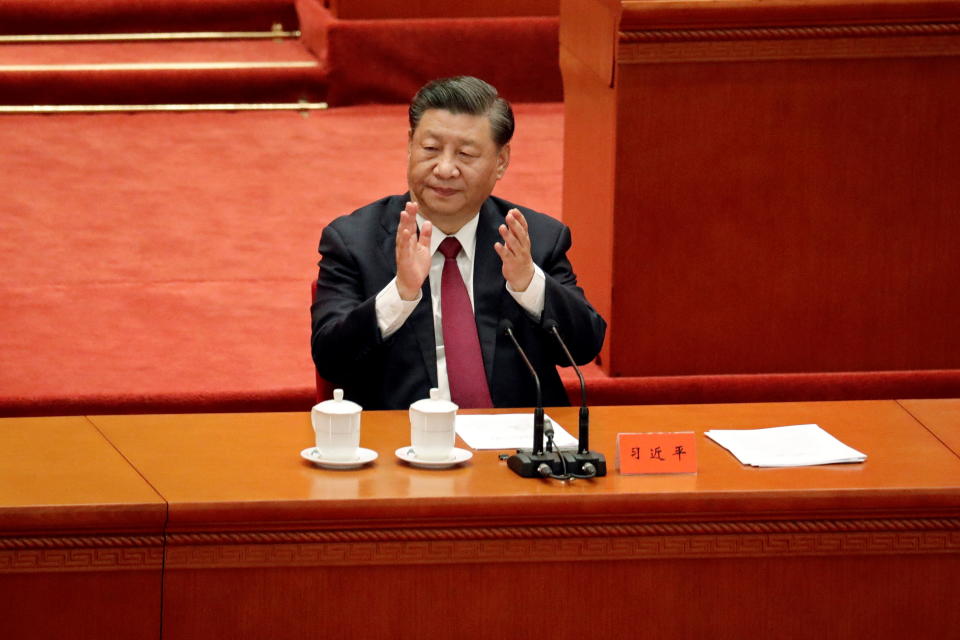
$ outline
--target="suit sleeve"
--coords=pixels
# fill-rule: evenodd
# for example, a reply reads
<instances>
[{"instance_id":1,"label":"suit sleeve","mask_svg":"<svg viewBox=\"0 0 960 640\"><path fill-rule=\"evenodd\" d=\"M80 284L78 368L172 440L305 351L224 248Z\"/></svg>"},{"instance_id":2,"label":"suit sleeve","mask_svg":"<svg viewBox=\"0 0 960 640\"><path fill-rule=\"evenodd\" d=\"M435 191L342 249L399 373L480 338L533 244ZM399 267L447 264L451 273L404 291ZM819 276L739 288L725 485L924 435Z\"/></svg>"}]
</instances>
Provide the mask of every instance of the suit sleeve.
<instances>
[{"instance_id":1,"label":"suit sleeve","mask_svg":"<svg viewBox=\"0 0 960 640\"><path fill-rule=\"evenodd\" d=\"M576 276L566 254L571 245L571 236L569 228L562 224L541 265L546 277L546 288L543 314L541 318L541 326L553 319L557 324L559 333L566 343L578 365L587 364L599 354L605 335L606 323L587 300L583 291L577 284ZM556 347L554 354L556 364L567 365L568 361L560 348Z\"/></svg>"},{"instance_id":2,"label":"suit sleeve","mask_svg":"<svg viewBox=\"0 0 960 640\"><path fill-rule=\"evenodd\" d=\"M352 378L372 351L383 343L377 322L375 305L376 291L371 291L359 261L335 226L329 224L323 231L319 247L321 258L315 298L311 307L312 323L311 343L313 360L320 375L336 384L339 380Z\"/></svg>"}]
</instances>

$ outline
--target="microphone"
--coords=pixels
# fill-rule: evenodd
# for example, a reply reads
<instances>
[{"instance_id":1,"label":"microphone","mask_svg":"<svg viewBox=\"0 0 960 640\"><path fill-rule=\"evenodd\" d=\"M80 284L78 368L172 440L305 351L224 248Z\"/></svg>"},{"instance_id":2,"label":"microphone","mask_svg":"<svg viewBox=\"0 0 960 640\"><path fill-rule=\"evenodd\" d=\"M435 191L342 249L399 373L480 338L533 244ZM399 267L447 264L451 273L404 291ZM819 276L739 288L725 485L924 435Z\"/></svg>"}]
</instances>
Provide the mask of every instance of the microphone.
<instances>
[{"instance_id":1,"label":"microphone","mask_svg":"<svg viewBox=\"0 0 960 640\"><path fill-rule=\"evenodd\" d=\"M534 422L533 445L532 449L535 454L543 453L544 421L544 411L542 401L542 395L539 377L524 351L515 337L513 331L513 324L509 319L503 318L500 323L501 331L509 337L526 365L534 381L536 392L536 406L534 412Z\"/></svg>"},{"instance_id":2,"label":"microphone","mask_svg":"<svg viewBox=\"0 0 960 640\"><path fill-rule=\"evenodd\" d=\"M508 467L522 477L551 477L561 470L561 462L559 454L552 451L544 452L544 414L540 381L535 369L514 335L512 322L505 318L500 321L500 332L508 336L513 343L519 354L529 370L534 382L536 391L536 406L534 411L533 446L530 450L521 449L507 459Z\"/></svg>"},{"instance_id":3,"label":"microphone","mask_svg":"<svg viewBox=\"0 0 960 640\"><path fill-rule=\"evenodd\" d=\"M586 387L583 375L558 331L558 323L552 319L547 319L544 323L545 329L555 337L578 377L581 391L581 406L579 410L578 439L578 448L576 454L563 453L567 473L572 477L597 477L606 475L606 465L604 456L599 453L589 451L589 410L587 404Z\"/></svg>"},{"instance_id":4,"label":"microphone","mask_svg":"<svg viewBox=\"0 0 960 640\"><path fill-rule=\"evenodd\" d=\"M576 364L567 346L560 335L558 329L558 325L556 321L552 319L548 319L544 324L545 329L555 336L563 351L578 377L580 386L581 404L579 412L579 419L578 430L579 434L578 453L584 453L589 450L589 410L587 405L586 386L582 373Z\"/></svg>"}]
</instances>

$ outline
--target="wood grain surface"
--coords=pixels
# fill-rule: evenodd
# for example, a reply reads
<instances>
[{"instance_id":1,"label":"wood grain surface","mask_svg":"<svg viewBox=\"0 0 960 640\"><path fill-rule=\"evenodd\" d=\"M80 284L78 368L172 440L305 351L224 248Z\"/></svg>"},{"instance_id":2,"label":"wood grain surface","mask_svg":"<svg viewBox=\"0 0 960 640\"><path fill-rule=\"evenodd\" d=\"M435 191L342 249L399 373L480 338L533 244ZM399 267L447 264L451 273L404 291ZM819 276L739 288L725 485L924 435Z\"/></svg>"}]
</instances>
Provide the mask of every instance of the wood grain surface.
<instances>
[{"instance_id":1,"label":"wood grain surface","mask_svg":"<svg viewBox=\"0 0 960 640\"><path fill-rule=\"evenodd\" d=\"M956 454L960 457L960 399L916 399L899 401L901 405Z\"/></svg>"},{"instance_id":2,"label":"wood grain surface","mask_svg":"<svg viewBox=\"0 0 960 640\"><path fill-rule=\"evenodd\" d=\"M56 637L68 626L73 637L156 637L162 621L162 637L393 638L478 636L580 638L586 633L645 638L651 625L665 638L740 638L748 635L801 638L948 636L960 620L952 601L960 584L960 458L941 440L957 426L951 403L862 402L605 407L592 410L592 444L609 458L610 476L589 481L562 482L516 478L493 451L479 451L462 467L441 471L410 468L392 451L410 442L407 412L370 412L363 414L361 444L381 453L375 464L355 471L318 470L298 455L314 441L307 413L104 416L62 419L5 421L5 478L35 476L48 460L69 464L69 456L50 458L44 446L54 440L90 454L73 486L64 479L8 497L10 522L44 508L48 533L55 524L75 526L77 508L112 513L106 499L133 504L150 495L169 505L169 520L163 530L162 610L158 535L139 567L101 559L129 557L131 539L130 518L85 535L0 535L2 549L65 561L0 570L0 587L16 597L3 599L0 629L6 637ZM749 469L702 435L709 428L754 428L815 422L846 443L869 454L866 463L791 469ZM620 476L613 446L619 432L693 430L701 461L697 475ZM553 408L547 413L574 432L576 410Z\"/></svg>"},{"instance_id":3,"label":"wood grain surface","mask_svg":"<svg viewBox=\"0 0 960 640\"><path fill-rule=\"evenodd\" d=\"M852 517L878 517L903 510L933 514L959 507L960 461L894 401L863 402L597 407L592 409L591 445L608 456L612 472L606 478L568 483L523 479L510 472L494 451L478 451L467 465L441 472L411 468L394 456L394 449L410 443L407 412L364 412L360 445L377 450L380 456L372 465L356 471L324 471L299 458L299 451L313 443L308 413L95 416L91 419L170 504L169 532L203 531L207 528L256 525L308 528L369 527L494 525L519 522L572 524L615 519L628 522L701 517L755 519L799 516L822 517L844 513ZM775 470L747 468L701 433L708 428L754 428L815 422L846 443L870 456L865 464ZM690 430L697 431L701 471L695 475L661 476L621 476L615 472L614 442L618 432ZM576 431L575 410L563 408L547 410L558 422Z\"/></svg>"},{"instance_id":4,"label":"wood grain surface","mask_svg":"<svg viewBox=\"0 0 960 640\"><path fill-rule=\"evenodd\" d=\"M157 638L160 622L163 531L167 504L108 441L83 417L0 419L0 632L0 638Z\"/></svg>"},{"instance_id":5,"label":"wood grain surface","mask_svg":"<svg viewBox=\"0 0 960 640\"><path fill-rule=\"evenodd\" d=\"M570 254L588 295L610 323L601 365L613 376L660 376L933 370L953 370L960 366L960 336L950 323L960 309L952 284L960 275L949 239L957 234L956 206L960 183L944 178L960 173L960 155L949 152L960 143L960 121L951 116L960 94L960 3L921 0L638 2L562 2L560 33L565 94L564 219L576 238Z\"/></svg>"},{"instance_id":6,"label":"wood grain surface","mask_svg":"<svg viewBox=\"0 0 960 640\"><path fill-rule=\"evenodd\" d=\"M439 472L410 468L392 455L410 440L406 412L370 412L363 415L361 444L381 453L374 465L355 471L326 471L299 460L298 451L313 443L308 414L244 414L92 417L93 421L171 503L164 588L164 637L212 636L255 638L268 628L272 637L392 638L439 637L581 638L586 632L631 637L699 638L786 637L796 638L899 637L911 633L940 638L960 621L951 601L960 584L960 460L896 401L594 408L592 443L610 457L611 475L594 481L565 483L517 478L493 452L479 452L463 467ZM869 456L864 464L788 469L748 469L701 434L708 428L753 428L813 422ZM697 432L700 468L696 475L629 477L617 474L613 446L617 432L691 430ZM573 409L548 409L548 413L571 430L576 422Z\"/></svg>"}]
</instances>

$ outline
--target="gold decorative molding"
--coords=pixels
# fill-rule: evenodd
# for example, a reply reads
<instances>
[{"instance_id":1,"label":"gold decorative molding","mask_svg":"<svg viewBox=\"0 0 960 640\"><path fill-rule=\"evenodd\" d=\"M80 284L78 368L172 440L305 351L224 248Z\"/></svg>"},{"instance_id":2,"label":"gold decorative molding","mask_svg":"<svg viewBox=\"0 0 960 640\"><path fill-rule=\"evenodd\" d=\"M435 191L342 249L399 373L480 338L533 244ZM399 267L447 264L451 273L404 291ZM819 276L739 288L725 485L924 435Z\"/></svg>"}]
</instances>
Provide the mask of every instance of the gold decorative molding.
<instances>
[{"instance_id":1,"label":"gold decorative molding","mask_svg":"<svg viewBox=\"0 0 960 640\"><path fill-rule=\"evenodd\" d=\"M0 538L0 573L24 573L82 571L139 570L160 570L163 562L163 536L91 537Z\"/></svg>"},{"instance_id":2,"label":"gold decorative molding","mask_svg":"<svg viewBox=\"0 0 960 640\"><path fill-rule=\"evenodd\" d=\"M960 23L929 23L925 24L852 25L812 27L779 27L677 30L651 30L620 32L617 62L624 64L742 60L903 57L960 55Z\"/></svg>"},{"instance_id":3,"label":"gold decorative molding","mask_svg":"<svg viewBox=\"0 0 960 640\"><path fill-rule=\"evenodd\" d=\"M793 556L960 553L960 519L930 520L897 520L663 524L443 529L176 534L168 536L166 565L167 569L240 567L339 566L394 564L426 564L533 561L570 561L724 557Z\"/></svg>"},{"instance_id":4,"label":"gold decorative molding","mask_svg":"<svg viewBox=\"0 0 960 640\"><path fill-rule=\"evenodd\" d=\"M299 30L284 30L281 25L275 25L272 31L229 31L175 32L123 33L68 34L0 34L0 44L48 43L111 42L193 41L230 40L298 39L302 36Z\"/></svg>"},{"instance_id":5,"label":"gold decorative molding","mask_svg":"<svg viewBox=\"0 0 960 640\"><path fill-rule=\"evenodd\" d=\"M163 104L67 105L0 105L0 114L49 114L94 113L155 112L200 112L223 111L297 111L303 114L312 111L328 109L328 103L302 100L295 103L227 103Z\"/></svg>"}]
</instances>

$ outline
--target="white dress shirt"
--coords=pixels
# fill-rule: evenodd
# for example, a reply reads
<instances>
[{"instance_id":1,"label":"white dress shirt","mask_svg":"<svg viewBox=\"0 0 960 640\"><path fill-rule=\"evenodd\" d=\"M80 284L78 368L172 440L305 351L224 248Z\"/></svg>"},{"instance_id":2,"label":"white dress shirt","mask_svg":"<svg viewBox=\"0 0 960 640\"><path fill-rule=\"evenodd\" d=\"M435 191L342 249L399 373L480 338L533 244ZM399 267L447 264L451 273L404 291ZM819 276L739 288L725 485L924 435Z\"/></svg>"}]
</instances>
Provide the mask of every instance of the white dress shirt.
<instances>
[{"instance_id":1,"label":"white dress shirt","mask_svg":"<svg viewBox=\"0 0 960 640\"><path fill-rule=\"evenodd\" d=\"M443 342L442 321L440 298L441 278L445 257L437 250L441 242L448 236L434 226L431 238L431 262L429 276L436 348L438 386L442 399L450 400L450 396ZM376 296L375 307L378 325L383 338L387 338L400 328L422 299L422 291L418 293L417 299L412 301L402 300L394 277ZM462 250L457 257L457 263L472 305L474 301L473 286L473 268L476 251L476 235L479 219L477 214L453 235L461 244ZM539 266L534 263L534 277L524 292L516 292L507 283L506 288L511 295L537 322L543 312L545 295L545 277ZM417 219L418 228L422 227L425 220L419 213Z\"/></svg>"}]
</instances>

